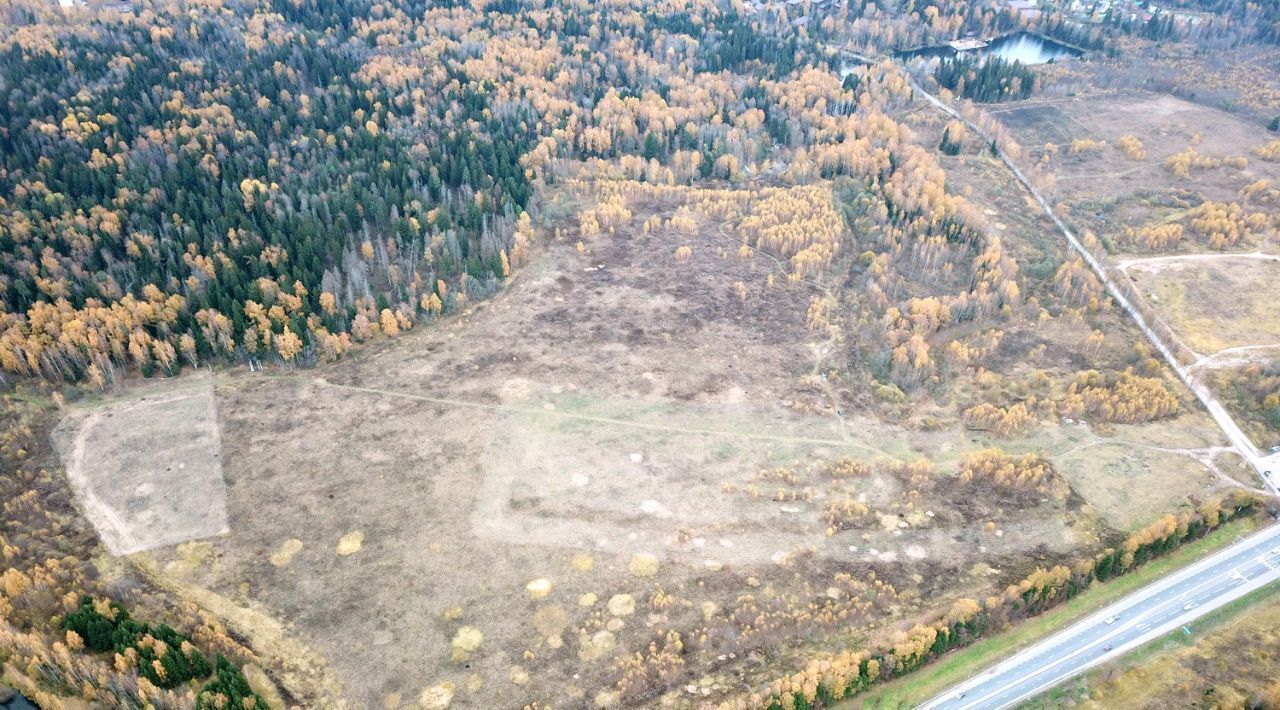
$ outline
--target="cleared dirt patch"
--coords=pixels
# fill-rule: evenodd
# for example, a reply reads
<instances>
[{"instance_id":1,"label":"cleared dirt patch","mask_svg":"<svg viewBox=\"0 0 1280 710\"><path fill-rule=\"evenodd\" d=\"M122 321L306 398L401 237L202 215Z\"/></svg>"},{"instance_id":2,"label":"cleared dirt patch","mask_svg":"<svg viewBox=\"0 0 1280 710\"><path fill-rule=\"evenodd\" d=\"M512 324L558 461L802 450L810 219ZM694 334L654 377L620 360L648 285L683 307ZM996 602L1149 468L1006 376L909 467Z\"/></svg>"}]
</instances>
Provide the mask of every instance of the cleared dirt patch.
<instances>
[{"instance_id":1,"label":"cleared dirt patch","mask_svg":"<svg viewBox=\"0 0 1280 710\"><path fill-rule=\"evenodd\" d=\"M1223 482L1206 471L1204 467L1184 454L1151 447L1140 447L1122 443L1108 443L1081 449L1059 457L1060 467L1075 489L1096 508L1101 515L1117 528L1127 530L1139 527L1165 511L1175 510L1180 504L1208 498L1213 491L1223 487Z\"/></svg>"},{"instance_id":2,"label":"cleared dirt patch","mask_svg":"<svg viewBox=\"0 0 1280 710\"><path fill-rule=\"evenodd\" d=\"M227 533L226 488L222 477L221 450L216 401L210 384L191 390L154 394L107 403L96 409L74 413L60 427L55 437L70 480L86 515L113 554L122 555Z\"/></svg>"}]
</instances>

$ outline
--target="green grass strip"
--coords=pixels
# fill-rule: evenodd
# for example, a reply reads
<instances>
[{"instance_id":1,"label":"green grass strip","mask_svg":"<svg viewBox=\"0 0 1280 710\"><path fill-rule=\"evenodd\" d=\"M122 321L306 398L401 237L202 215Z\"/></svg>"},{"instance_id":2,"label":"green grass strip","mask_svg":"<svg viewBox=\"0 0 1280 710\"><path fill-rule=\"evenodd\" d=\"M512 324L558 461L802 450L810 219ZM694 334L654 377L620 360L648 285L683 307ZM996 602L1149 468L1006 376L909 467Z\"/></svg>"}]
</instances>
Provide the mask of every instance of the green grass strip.
<instances>
[{"instance_id":1,"label":"green grass strip","mask_svg":"<svg viewBox=\"0 0 1280 710\"><path fill-rule=\"evenodd\" d=\"M1181 629L1176 629L1141 646L1120 658L1096 668L1066 684L1054 688L1019 705L1019 710L1049 710L1060 707L1063 698L1071 697L1078 698L1083 696L1097 676L1117 670L1125 671L1149 662L1166 653L1193 646L1208 635L1220 630L1244 615L1253 605L1261 603L1280 604L1280 585L1272 582L1199 618L1186 625L1192 633L1188 634Z\"/></svg>"}]
</instances>

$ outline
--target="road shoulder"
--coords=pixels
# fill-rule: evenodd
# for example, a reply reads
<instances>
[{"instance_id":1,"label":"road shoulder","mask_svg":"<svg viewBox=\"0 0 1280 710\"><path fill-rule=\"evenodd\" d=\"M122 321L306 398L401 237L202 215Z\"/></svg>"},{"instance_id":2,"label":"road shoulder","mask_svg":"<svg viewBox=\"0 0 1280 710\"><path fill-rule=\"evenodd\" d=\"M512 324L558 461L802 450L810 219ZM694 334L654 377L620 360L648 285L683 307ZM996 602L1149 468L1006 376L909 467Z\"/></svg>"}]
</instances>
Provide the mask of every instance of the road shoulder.
<instances>
[{"instance_id":1,"label":"road shoulder","mask_svg":"<svg viewBox=\"0 0 1280 710\"><path fill-rule=\"evenodd\" d=\"M1019 705L1022 710L1046 710L1063 706L1064 702L1081 709L1146 705L1182 707L1209 697L1246 699L1265 696L1280 689L1280 684L1274 681L1273 664L1255 659L1276 658L1280 651L1280 585L1271 584L1234 601L1187 625L1190 634L1178 629L1145 644L1122 658L1111 661Z\"/></svg>"},{"instance_id":2,"label":"road shoulder","mask_svg":"<svg viewBox=\"0 0 1280 710\"><path fill-rule=\"evenodd\" d=\"M1015 655L1022 650L1159 579L1222 549L1256 529L1256 522L1251 518L1231 522L1206 536L1143 566L1134 572L1094 586L1061 606L1024 621L1001 633L952 652L910 675L868 690L841 707L886 708L908 708L915 707L977 673Z\"/></svg>"}]
</instances>

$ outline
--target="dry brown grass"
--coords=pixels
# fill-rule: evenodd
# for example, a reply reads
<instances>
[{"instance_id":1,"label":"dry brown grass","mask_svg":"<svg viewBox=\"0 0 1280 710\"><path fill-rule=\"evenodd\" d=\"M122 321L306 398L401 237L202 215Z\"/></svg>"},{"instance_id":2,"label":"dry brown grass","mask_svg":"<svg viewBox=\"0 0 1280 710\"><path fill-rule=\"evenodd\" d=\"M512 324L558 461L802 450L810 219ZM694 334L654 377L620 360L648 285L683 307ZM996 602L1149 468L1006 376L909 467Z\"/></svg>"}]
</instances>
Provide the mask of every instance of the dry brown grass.
<instances>
[{"instance_id":1,"label":"dry brown grass","mask_svg":"<svg viewBox=\"0 0 1280 710\"><path fill-rule=\"evenodd\" d=\"M534 700L574 706L641 694L660 679L673 706L694 704L684 686L699 682L696 698L716 699L762 680L815 649L855 646L960 595L977 596L1033 568L1092 548L1113 530L1138 524L1218 485L1195 475L1196 462L1173 454L1150 508L1130 512L1132 480L1080 453L1095 445L1201 446L1218 442L1197 416L1111 431L1049 421L999 443L1012 454L1043 453L1078 491L1070 496L980 496L950 476L965 453L989 446L982 433L966 431L960 418L973 390L1012 388L1035 365L1065 383L1088 357L1120 366L1136 338L1113 312L1082 314L1054 305L1059 318L1011 322L999 338L975 329L973 341L992 340L989 369L957 374L954 401L921 393L879 399L845 336L860 318L857 283L787 279L796 264L747 248L713 219L671 198L614 205L630 214L598 234L543 237L532 259L499 295L441 323L371 346L345 362L306 372L219 376L215 389L230 533L207 540L197 565L186 547L155 550L157 569L196 598L215 600L226 613L260 614L324 656L352 706L374 707L450 697L454 707L504 707ZM1007 186L977 179L998 174L981 156L957 158L955 174L984 206L1008 208L994 227L1027 262L1062 258L1061 246L1045 238L1040 221ZM924 456L936 462L931 475L892 465ZM1027 287L1051 304L1050 270ZM1099 328L1111 338L1088 339Z\"/></svg>"},{"instance_id":2,"label":"dry brown grass","mask_svg":"<svg viewBox=\"0 0 1280 710\"><path fill-rule=\"evenodd\" d=\"M1210 355L1229 348L1280 344L1280 260L1235 259L1137 264L1127 271L1138 288L1166 317L1166 321L1190 348L1203 355Z\"/></svg>"}]
</instances>

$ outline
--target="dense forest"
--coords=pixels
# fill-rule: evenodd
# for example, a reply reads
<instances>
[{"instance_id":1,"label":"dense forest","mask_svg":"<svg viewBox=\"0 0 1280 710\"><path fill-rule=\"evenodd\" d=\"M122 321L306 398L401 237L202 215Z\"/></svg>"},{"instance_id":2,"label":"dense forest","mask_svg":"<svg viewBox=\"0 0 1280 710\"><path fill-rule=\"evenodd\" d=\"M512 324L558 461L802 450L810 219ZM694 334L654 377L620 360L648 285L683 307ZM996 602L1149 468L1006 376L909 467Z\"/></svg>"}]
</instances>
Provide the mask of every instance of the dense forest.
<instances>
[{"instance_id":1,"label":"dense forest","mask_svg":"<svg viewBox=\"0 0 1280 710\"><path fill-rule=\"evenodd\" d=\"M1150 15L1138 16L1112 4L1102 14L1103 25L1112 30L1157 41L1189 40L1208 46L1236 46L1259 43L1280 45L1280 3L1246 0L1176 0L1171 3L1151 4ZM1197 13L1194 20L1185 13Z\"/></svg>"},{"instance_id":2,"label":"dense forest","mask_svg":"<svg viewBox=\"0 0 1280 710\"><path fill-rule=\"evenodd\" d=\"M39 40L21 32L39 19L15 6L7 12L16 30L0 51L7 87L0 151L6 200L0 218L0 285L7 322L2 355L5 370L55 377L109 379L120 365L163 369L217 355L300 357L335 356L347 346L347 336L406 327L424 311L439 312L460 297L483 296L508 267L516 217L525 209L532 189L517 159L533 141L531 106L493 106L483 84L446 68L437 101L417 106L392 95L393 85L363 75L368 49L350 32L356 7L311 8L306 14L283 2L280 9L310 19L311 25L261 13L244 21L214 13L173 25L99 17L82 27L42 25Z\"/></svg>"},{"instance_id":3,"label":"dense forest","mask_svg":"<svg viewBox=\"0 0 1280 710\"><path fill-rule=\"evenodd\" d=\"M938 83L962 97L981 102L994 102L1006 100L1024 99L1030 96L1035 86L1035 72L1016 61L1010 62L999 57L992 57L982 60L962 55L942 60L935 70L934 77Z\"/></svg>"},{"instance_id":4,"label":"dense forest","mask_svg":"<svg viewBox=\"0 0 1280 710\"><path fill-rule=\"evenodd\" d=\"M771 143L789 148L803 139L765 88L808 67L835 67L834 39L865 50L1012 26L1015 18L982 2L931 0L886 15L864 1L815 7L802 24L781 5L751 14L716 4L681 9L645 4L611 7L502 0L476 11L449 3L237 2L191 14L172 3L144 2L89 9L16 4L1 9L0 54L4 109L0 134L0 365L6 372L107 385L123 372L166 373L213 358L307 364L339 357L352 343L400 332L494 291L526 255L536 229L529 218L538 186L554 181L565 161L630 156L661 164L697 162L687 180L726 177L732 117L744 108L760 112L767 141L730 158L748 163ZM727 90L679 85L654 55L684 62Z\"/></svg>"},{"instance_id":5,"label":"dense forest","mask_svg":"<svg viewBox=\"0 0 1280 710\"><path fill-rule=\"evenodd\" d=\"M203 15L188 24L159 5L155 24L103 13L82 23L48 24L30 10L11 6L6 19L13 29L0 51L7 83L5 122L0 134L4 192L12 196L0 206L0 293L6 314L0 362L7 371L105 383L123 366L165 371L215 355L305 361L339 356L355 340L403 330L464 300L490 294L521 249L515 226L533 190L520 160L540 136L568 124L567 117L540 116L529 97L496 95L494 81L467 75L474 48L461 46L443 51L431 77L378 77L379 65L358 19L370 7L282 4L243 20L230 13ZM705 42L701 63L713 72L754 60L787 72L798 55L796 42L767 42L742 20L732 17ZM673 130L646 133L643 143L587 144L583 153L605 155L644 150L649 158L693 139ZM603 101L607 85L642 86L639 80L618 81L610 74L577 76L582 93ZM557 30L569 36L587 31L569 18ZM496 27L512 21L496 12L484 21ZM436 12L422 5L405 7L406 14Z\"/></svg>"}]
</instances>

